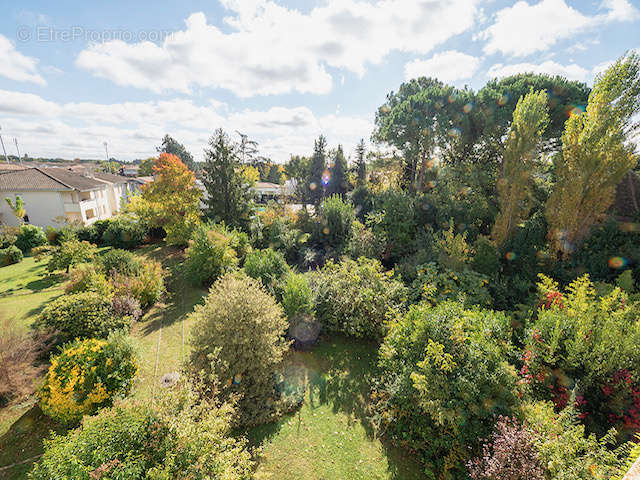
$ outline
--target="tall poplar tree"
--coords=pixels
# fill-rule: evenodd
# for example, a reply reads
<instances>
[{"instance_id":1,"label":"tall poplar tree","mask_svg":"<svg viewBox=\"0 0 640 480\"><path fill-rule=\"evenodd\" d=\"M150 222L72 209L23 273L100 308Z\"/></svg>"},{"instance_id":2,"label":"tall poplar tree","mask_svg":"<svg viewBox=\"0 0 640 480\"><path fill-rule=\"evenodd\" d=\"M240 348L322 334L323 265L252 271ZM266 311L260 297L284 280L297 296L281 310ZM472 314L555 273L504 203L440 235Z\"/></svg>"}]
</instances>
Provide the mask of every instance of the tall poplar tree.
<instances>
[{"instance_id":1,"label":"tall poplar tree","mask_svg":"<svg viewBox=\"0 0 640 480\"><path fill-rule=\"evenodd\" d=\"M333 160L333 166L331 167L328 187L327 189L327 193L343 196L347 190L347 183L346 178L347 164L343 150L342 145L339 145L335 152Z\"/></svg>"},{"instance_id":2,"label":"tall poplar tree","mask_svg":"<svg viewBox=\"0 0 640 480\"><path fill-rule=\"evenodd\" d=\"M320 135L314 145L314 152L310 162L309 179L309 183L307 186L307 200L315 206L319 206L324 196L323 176L327 167L326 162L326 148L327 144L326 139L323 135Z\"/></svg>"},{"instance_id":3,"label":"tall poplar tree","mask_svg":"<svg viewBox=\"0 0 640 480\"><path fill-rule=\"evenodd\" d=\"M362 138L356 147L356 161L355 161L357 180L357 186L365 186L367 181L367 170L365 157L366 150L364 140Z\"/></svg>"}]
</instances>

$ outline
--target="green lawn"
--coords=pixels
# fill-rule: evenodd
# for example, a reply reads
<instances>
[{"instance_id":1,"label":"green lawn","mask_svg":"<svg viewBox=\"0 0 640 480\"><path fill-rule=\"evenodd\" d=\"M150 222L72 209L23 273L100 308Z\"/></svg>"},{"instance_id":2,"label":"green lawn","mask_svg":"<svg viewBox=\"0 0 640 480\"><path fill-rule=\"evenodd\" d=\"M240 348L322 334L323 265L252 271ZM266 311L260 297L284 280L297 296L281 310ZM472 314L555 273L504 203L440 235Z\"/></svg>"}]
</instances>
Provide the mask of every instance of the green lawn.
<instances>
[{"instance_id":1,"label":"green lawn","mask_svg":"<svg viewBox=\"0 0 640 480\"><path fill-rule=\"evenodd\" d=\"M286 416L275 423L258 427L247 433L252 445L263 447L256 476L257 480L291 480L304 478L309 480L368 479L389 479L408 480L424 478L422 470L416 461L406 454L386 445L378 439L366 413L366 408L371 381L376 369L377 346L341 338L335 338L322 343L309 352L294 352L288 360L284 372L292 386L301 385L306 389L304 405L296 412Z\"/></svg>"},{"instance_id":2,"label":"green lawn","mask_svg":"<svg viewBox=\"0 0 640 480\"><path fill-rule=\"evenodd\" d=\"M409 480L423 478L420 466L411 458L378 440L365 412L371 377L375 374L376 345L338 338L320 344L310 352L294 352L287 360L284 374L289 387L305 388L305 400L301 409L273 424L265 425L248 432L251 445L260 448L259 466L256 475L257 480L319 479L388 479ZM201 302L206 291L189 285L180 274L181 253L162 244L155 244L136 250L135 254L160 261L167 270L168 295L133 326L131 333L138 345L140 354L140 369L134 393L135 398L144 402L152 401L159 388L160 378L165 374L179 370L188 351L188 341L191 325L187 318L196 303ZM6 470L1 468L18 461L31 459L42 452L42 441L53 430L64 431L45 417L34 404L34 397L24 403L0 410L0 479L16 480L24 477L31 467L32 460ZM30 257L19 264L0 268L0 313L27 329L45 304L63 292L61 276L48 277L45 263L37 263Z\"/></svg>"}]
</instances>

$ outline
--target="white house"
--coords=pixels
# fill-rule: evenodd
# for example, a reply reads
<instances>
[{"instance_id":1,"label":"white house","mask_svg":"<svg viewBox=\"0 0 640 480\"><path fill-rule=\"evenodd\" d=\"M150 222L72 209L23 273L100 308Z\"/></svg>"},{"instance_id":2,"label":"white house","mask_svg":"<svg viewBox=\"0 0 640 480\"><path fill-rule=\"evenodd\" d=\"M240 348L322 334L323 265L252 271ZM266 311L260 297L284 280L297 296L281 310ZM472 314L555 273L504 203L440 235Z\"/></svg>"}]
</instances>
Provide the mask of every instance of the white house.
<instances>
[{"instance_id":1,"label":"white house","mask_svg":"<svg viewBox=\"0 0 640 480\"><path fill-rule=\"evenodd\" d=\"M25 222L43 227L59 225L61 220L69 222L80 222L86 226L100 219L108 218L121 209L121 199L127 195L127 179L106 173L86 174L82 175L62 168L27 168L29 169L0 172L0 222L10 225L20 224L3 198L15 199L18 195L23 199L26 213Z\"/></svg>"}]
</instances>

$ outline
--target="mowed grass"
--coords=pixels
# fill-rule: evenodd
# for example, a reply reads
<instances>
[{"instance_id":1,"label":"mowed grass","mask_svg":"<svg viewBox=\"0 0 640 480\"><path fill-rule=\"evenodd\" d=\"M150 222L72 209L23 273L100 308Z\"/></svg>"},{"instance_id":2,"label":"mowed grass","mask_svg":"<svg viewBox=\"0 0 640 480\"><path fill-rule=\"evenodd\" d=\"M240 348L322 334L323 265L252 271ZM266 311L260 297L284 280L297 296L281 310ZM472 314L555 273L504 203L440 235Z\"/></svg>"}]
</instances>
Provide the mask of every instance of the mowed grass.
<instances>
[{"instance_id":1,"label":"mowed grass","mask_svg":"<svg viewBox=\"0 0 640 480\"><path fill-rule=\"evenodd\" d=\"M247 433L251 444L262 449L256 476L256 480L304 480L385 479L409 480L425 478L420 465L406 453L386 445L378 438L367 414L368 397L371 390L371 382L376 372L377 345L340 338L334 338L323 342L309 352L294 352L287 361L283 374L293 388L301 386L305 389L305 401L300 409L272 424L260 426Z\"/></svg>"}]
</instances>

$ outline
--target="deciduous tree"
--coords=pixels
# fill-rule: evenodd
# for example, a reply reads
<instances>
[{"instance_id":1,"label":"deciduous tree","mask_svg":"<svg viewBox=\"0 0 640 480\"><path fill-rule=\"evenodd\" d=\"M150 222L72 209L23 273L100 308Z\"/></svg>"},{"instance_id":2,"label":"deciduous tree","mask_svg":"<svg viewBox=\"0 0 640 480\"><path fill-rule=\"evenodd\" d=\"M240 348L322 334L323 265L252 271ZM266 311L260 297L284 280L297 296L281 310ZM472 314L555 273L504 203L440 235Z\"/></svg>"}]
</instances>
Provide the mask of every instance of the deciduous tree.
<instances>
[{"instance_id":1,"label":"deciduous tree","mask_svg":"<svg viewBox=\"0 0 640 480\"><path fill-rule=\"evenodd\" d=\"M526 219L531 209L531 192L532 176L538 157L541 137L548 123L549 117L547 111L547 97L544 91L530 93L520 98L513 115L513 121L505 145L504 157L502 167L502 174L497 186L500 208L500 212L497 218L492 231L492 238L498 245L502 245L511 235L516 226Z\"/></svg>"},{"instance_id":2,"label":"deciduous tree","mask_svg":"<svg viewBox=\"0 0 640 480\"><path fill-rule=\"evenodd\" d=\"M546 217L549 224L549 234L556 251L568 256L585 237L593 224L603 219L614 199L616 186L630 169L637 164L636 146L632 141L632 137L638 130L638 124L633 118L640 110L640 57L633 52L621 58L597 78L585 112L573 114L566 123L562 141L562 154L556 157L555 172L557 181L546 207Z\"/></svg>"}]
</instances>

